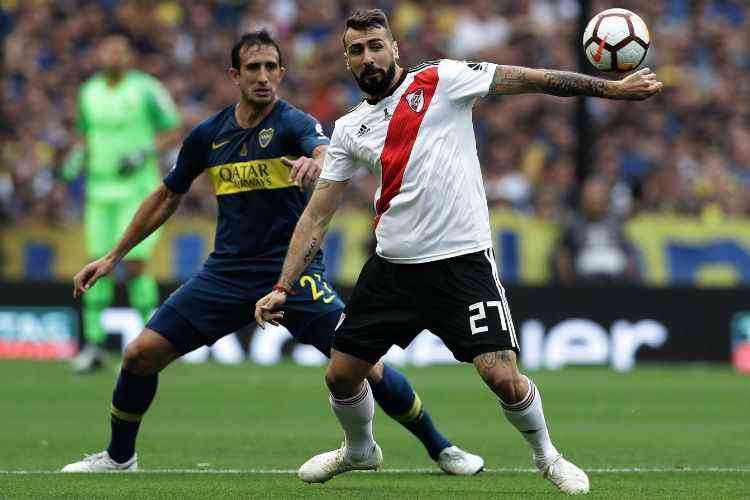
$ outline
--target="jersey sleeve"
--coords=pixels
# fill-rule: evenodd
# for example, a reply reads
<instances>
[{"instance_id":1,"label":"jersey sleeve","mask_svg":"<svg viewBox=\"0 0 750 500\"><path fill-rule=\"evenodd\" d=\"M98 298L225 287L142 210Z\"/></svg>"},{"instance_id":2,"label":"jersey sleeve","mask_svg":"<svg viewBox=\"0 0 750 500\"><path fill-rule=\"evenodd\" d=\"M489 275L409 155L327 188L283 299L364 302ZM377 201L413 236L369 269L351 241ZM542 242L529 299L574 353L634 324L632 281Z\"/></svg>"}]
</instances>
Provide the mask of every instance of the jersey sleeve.
<instances>
[{"instance_id":1,"label":"jersey sleeve","mask_svg":"<svg viewBox=\"0 0 750 500\"><path fill-rule=\"evenodd\" d=\"M162 180L169 190L179 194L183 194L187 192L194 179L198 177L203 171L207 163L207 157L208 145L205 132L201 126L197 126L185 139L180 150L176 163Z\"/></svg>"},{"instance_id":2,"label":"jersey sleeve","mask_svg":"<svg viewBox=\"0 0 750 500\"><path fill-rule=\"evenodd\" d=\"M324 132L322 126L315 118L308 114L299 111L294 114L291 127L294 141L304 156L311 156L315 148L321 145L328 145L330 141Z\"/></svg>"},{"instance_id":3,"label":"jersey sleeve","mask_svg":"<svg viewBox=\"0 0 750 500\"><path fill-rule=\"evenodd\" d=\"M177 108L167 89L157 80L153 78L149 78L147 87L148 97L148 108L151 119L157 131L161 131L171 129L179 125L180 119Z\"/></svg>"},{"instance_id":4,"label":"jersey sleeve","mask_svg":"<svg viewBox=\"0 0 750 500\"><path fill-rule=\"evenodd\" d=\"M444 90L450 99L458 101L472 101L477 98L486 96L492 83L497 65L493 63L483 62L459 61L446 59L441 61L438 67L438 74Z\"/></svg>"},{"instance_id":5,"label":"jersey sleeve","mask_svg":"<svg viewBox=\"0 0 750 500\"><path fill-rule=\"evenodd\" d=\"M358 166L356 161L346 147L345 138L339 126L336 126L332 135L330 143L327 149L322 171L319 177L327 180L338 181L342 181L350 179L354 174Z\"/></svg>"}]
</instances>

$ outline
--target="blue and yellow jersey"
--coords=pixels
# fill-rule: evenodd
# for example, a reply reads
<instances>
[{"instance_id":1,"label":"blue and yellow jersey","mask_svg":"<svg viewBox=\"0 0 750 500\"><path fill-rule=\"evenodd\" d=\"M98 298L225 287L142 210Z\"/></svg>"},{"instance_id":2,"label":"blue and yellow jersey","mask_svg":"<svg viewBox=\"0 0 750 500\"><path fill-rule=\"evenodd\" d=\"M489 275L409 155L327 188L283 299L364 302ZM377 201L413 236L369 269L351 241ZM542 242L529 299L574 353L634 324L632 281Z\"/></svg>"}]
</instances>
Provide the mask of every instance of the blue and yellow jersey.
<instances>
[{"instance_id":1,"label":"blue and yellow jersey","mask_svg":"<svg viewBox=\"0 0 750 500\"><path fill-rule=\"evenodd\" d=\"M294 228L310 196L289 180L290 168L282 164L281 157L311 156L314 148L330 143L317 120L280 99L269 114L257 127L247 129L240 127L235 118L235 105L230 106L198 125L185 139L175 165L164 179L165 185L173 192L186 193L195 178L205 171L212 181L218 203L218 217L214 251L206 265L223 267L239 265L279 265L283 262ZM320 251L312 264L323 265Z\"/></svg>"}]
</instances>

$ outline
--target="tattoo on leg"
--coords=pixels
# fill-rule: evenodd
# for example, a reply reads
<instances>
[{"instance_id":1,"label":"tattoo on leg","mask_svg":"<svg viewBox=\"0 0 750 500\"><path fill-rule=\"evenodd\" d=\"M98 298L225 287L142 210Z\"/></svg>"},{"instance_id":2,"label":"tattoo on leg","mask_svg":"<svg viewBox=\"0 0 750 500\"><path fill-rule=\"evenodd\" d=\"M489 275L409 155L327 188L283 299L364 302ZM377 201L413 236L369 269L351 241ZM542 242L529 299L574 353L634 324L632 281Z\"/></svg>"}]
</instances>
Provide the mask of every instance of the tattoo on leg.
<instances>
[{"instance_id":1,"label":"tattoo on leg","mask_svg":"<svg viewBox=\"0 0 750 500\"><path fill-rule=\"evenodd\" d=\"M498 357L502 366L507 367L513 362L513 356L511 356L510 351L505 350L498 353Z\"/></svg>"},{"instance_id":2,"label":"tattoo on leg","mask_svg":"<svg viewBox=\"0 0 750 500\"><path fill-rule=\"evenodd\" d=\"M480 359L485 368L491 368L495 366L497 361L497 352L489 352L481 355Z\"/></svg>"}]
</instances>

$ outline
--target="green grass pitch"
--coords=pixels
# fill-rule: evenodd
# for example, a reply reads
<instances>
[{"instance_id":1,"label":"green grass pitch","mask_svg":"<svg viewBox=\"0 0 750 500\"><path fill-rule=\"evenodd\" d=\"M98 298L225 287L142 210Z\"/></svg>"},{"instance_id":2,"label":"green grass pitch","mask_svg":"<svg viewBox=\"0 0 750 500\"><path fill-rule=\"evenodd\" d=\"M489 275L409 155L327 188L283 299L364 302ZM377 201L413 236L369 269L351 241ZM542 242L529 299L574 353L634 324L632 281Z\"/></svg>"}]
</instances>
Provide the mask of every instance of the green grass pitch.
<instances>
[{"instance_id":1,"label":"green grass pitch","mask_svg":"<svg viewBox=\"0 0 750 500\"><path fill-rule=\"evenodd\" d=\"M72 376L66 364L0 361L0 498L116 498L139 499L182 498L483 498L537 499L563 496L531 469L530 453L522 439L504 419L494 399L468 365L405 369L440 429L457 445L485 456L487 471L475 477L450 477L440 474L419 443L378 410L374 424L375 434L384 451L384 470L376 473L348 473L322 485L304 485L292 472L312 454L339 446L342 436L327 402L322 369L283 364L271 367L175 364L161 375L158 395L142 426L138 449L143 474L69 475L51 473L84 454L103 450L108 440L108 406L115 375L115 363L103 372L89 376ZM680 498L725 499L750 498L750 378L735 374L727 367L696 366L644 367L623 375L600 368L577 368L531 374L541 390L553 440L564 454L590 472L593 499Z\"/></svg>"}]
</instances>

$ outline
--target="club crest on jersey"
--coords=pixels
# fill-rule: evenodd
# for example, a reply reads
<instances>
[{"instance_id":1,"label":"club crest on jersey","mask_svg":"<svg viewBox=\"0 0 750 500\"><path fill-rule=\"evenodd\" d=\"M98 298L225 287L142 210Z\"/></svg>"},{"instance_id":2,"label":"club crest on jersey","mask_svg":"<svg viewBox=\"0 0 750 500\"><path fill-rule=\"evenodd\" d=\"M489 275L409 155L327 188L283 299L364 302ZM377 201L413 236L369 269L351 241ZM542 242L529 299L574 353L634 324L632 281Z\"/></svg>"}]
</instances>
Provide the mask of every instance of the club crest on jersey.
<instances>
[{"instance_id":1,"label":"club crest on jersey","mask_svg":"<svg viewBox=\"0 0 750 500\"><path fill-rule=\"evenodd\" d=\"M420 113L424 106L424 93L422 88L420 88L415 91L405 96L405 98L410 108L416 113Z\"/></svg>"},{"instance_id":2,"label":"club crest on jersey","mask_svg":"<svg viewBox=\"0 0 750 500\"><path fill-rule=\"evenodd\" d=\"M270 142L274 134L274 128L267 128L269 129L264 129L260 131L258 136L259 138L259 144L262 148L266 148Z\"/></svg>"}]
</instances>

